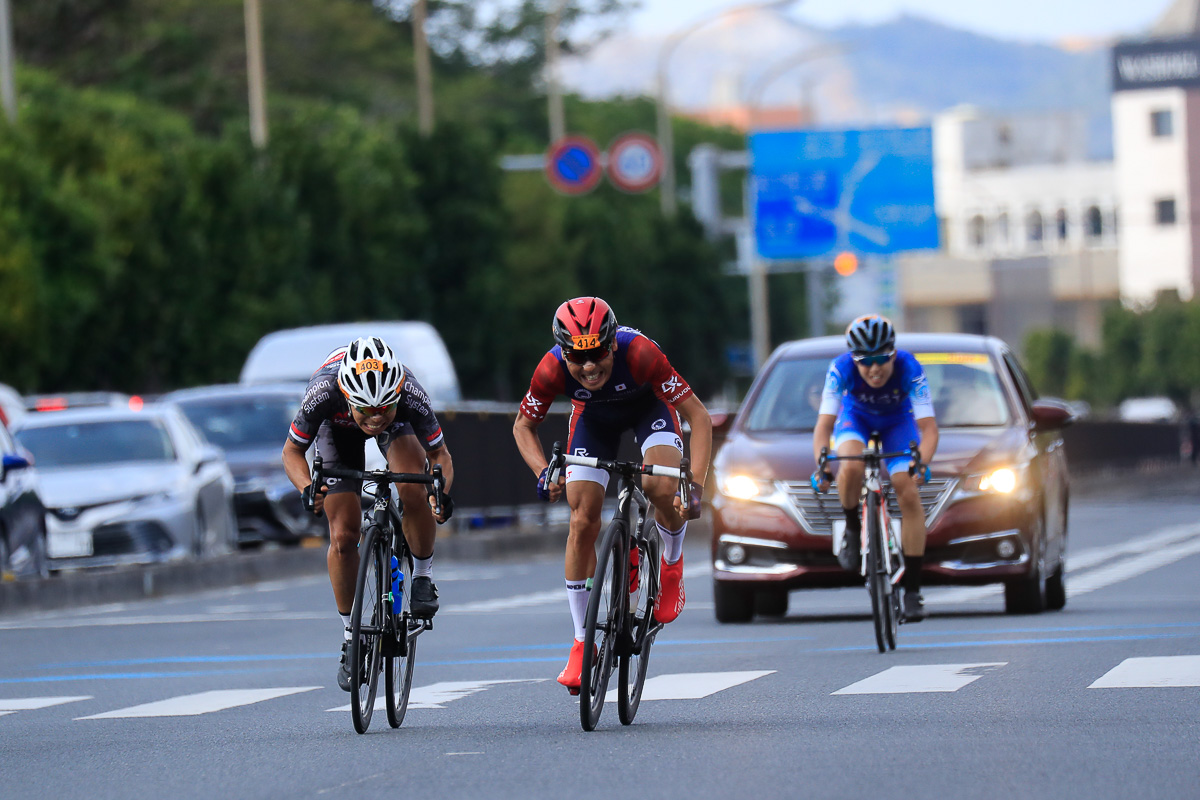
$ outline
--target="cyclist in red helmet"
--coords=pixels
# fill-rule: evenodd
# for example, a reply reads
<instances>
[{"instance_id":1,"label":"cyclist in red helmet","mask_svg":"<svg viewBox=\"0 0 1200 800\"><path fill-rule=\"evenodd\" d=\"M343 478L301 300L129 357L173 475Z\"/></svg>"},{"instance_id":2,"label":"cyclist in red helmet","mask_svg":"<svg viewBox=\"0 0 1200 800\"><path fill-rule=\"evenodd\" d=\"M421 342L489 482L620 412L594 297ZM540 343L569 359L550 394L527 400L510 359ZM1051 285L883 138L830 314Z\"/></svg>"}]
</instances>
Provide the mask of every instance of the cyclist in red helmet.
<instances>
[{"instance_id":1,"label":"cyclist in red helmet","mask_svg":"<svg viewBox=\"0 0 1200 800\"><path fill-rule=\"evenodd\" d=\"M705 406L671 365L656 343L631 327L620 327L610 306L598 297L579 297L563 303L554 314L552 330L556 345L542 357L514 422L514 436L523 458L538 478L537 491L541 499L554 502L565 492L571 511L565 566L567 595L574 625L574 640L568 661L557 681L577 693L581 682L585 617L590 592L587 587L596 565L595 543L600 531L602 506L609 475L603 470L569 465L558 483L547 483L548 460L536 432L555 396L567 395L573 405L569 421L567 450L570 454L615 459L621 434L632 429L645 463L679 467L683 453L680 417L689 423L692 479L687 519L681 515L681 500L675 496L679 483L669 478L643 477L643 488L654 506L657 525L663 541L662 589L653 614L662 624L675 620L685 604L682 549L688 519L699 518L701 492L709 467L713 427Z\"/></svg>"}]
</instances>

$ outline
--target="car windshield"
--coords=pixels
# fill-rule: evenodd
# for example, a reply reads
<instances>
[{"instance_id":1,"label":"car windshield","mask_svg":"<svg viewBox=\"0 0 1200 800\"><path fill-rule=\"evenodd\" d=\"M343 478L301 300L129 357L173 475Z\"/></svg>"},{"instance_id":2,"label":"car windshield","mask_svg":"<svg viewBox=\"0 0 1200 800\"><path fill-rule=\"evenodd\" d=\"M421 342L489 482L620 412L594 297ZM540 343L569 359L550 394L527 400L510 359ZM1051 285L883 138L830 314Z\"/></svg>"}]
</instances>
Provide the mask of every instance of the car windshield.
<instances>
[{"instance_id":1,"label":"car windshield","mask_svg":"<svg viewBox=\"0 0 1200 800\"><path fill-rule=\"evenodd\" d=\"M161 422L151 419L139 420L121 420L31 427L17 432L16 439L31 451L39 468L68 467L129 462L154 462L175 461L176 455L168 434Z\"/></svg>"},{"instance_id":2,"label":"car windshield","mask_svg":"<svg viewBox=\"0 0 1200 800\"><path fill-rule=\"evenodd\" d=\"M271 446L281 447L289 426L300 403L301 397L277 396L191 400L179 403L180 408L197 429L213 444L226 449L253 448Z\"/></svg>"},{"instance_id":3,"label":"car windshield","mask_svg":"<svg viewBox=\"0 0 1200 800\"><path fill-rule=\"evenodd\" d=\"M926 371L938 427L970 427L1007 425L1010 419L1009 406L990 357L983 353L914 353ZM767 377L746 417L745 430L750 431L811 431L815 425L829 359L793 359L778 362Z\"/></svg>"},{"instance_id":4,"label":"car windshield","mask_svg":"<svg viewBox=\"0 0 1200 800\"><path fill-rule=\"evenodd\" d=\"M991 358L985 353L937 352L914 353L927 375L936 419L939 427L978 427L1007 425L1010 419L1009 407Z\"/></svg>"}]
</instances>

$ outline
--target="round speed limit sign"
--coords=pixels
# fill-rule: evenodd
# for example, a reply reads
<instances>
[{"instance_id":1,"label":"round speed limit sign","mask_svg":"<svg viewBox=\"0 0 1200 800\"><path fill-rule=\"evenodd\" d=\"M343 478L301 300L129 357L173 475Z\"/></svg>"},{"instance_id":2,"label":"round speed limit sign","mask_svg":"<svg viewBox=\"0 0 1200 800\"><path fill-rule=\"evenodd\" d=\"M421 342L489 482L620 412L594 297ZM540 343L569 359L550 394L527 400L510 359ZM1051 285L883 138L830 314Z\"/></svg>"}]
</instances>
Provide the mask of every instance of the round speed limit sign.
<instances>
[{"instance_id":1,"label":"round speed limit sign","mask_svg":"<svg viewBox=\"0 0 1200 800\"><path fill-rule=\"evenodd\" d=\"M646 134L634 132L621 135L610 145L608 153L608 170L609 178L616 187L626 192L637 193L648 191L658 183L662 168L662 156L654 138Z\"/></svg>"}]
</instances>

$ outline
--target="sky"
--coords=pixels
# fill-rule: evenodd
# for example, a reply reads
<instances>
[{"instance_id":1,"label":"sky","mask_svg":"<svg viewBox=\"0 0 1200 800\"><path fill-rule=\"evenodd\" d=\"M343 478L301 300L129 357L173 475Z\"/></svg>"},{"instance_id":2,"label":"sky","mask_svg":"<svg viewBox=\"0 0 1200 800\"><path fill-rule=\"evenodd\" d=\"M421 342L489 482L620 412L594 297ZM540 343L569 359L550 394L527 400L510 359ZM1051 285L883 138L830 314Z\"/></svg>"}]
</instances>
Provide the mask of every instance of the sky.
<instances>
[{"instance_id":1,"label":"sky","mask_svg":"<svg viewBox=\"0 0 1200 800\"><path fill-rule=\"evenodd\" d=\"M855 22L876 23L892 19L902 14L917 15L957 28L998 38L1028 42L1050 43L1071 37L1093 38L1137 34L1149 28L1174 0L1004 0L1000 2L981 2L977 0L800 0L787 12L798 20L821 27L831 27ZM722 9L744 4L744 0L641 0L641 9L630 16L629 27L636 34L663 35Z\"/></svg>"}]
</instances>

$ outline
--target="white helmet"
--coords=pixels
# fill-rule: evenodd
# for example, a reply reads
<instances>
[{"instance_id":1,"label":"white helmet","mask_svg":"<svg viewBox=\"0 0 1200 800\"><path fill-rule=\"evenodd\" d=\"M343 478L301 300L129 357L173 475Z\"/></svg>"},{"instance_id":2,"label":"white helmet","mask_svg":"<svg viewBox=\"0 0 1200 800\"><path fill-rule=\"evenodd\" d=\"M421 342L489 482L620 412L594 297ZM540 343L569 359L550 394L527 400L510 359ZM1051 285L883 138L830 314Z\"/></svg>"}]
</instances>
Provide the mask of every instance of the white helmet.
<instances>
[{"instance_id":1,"label":"white helmet","mask_svg":"<svg viewBox=\"0 0 1200 800\"><path fill-rule=\"evenodd\" d=\"M338 374L338 384L351 405L363 407L376 407L388 405L396 401L405 376L403 368L390 347L378 337L358 338L347 346Z\"/></svg>"}]
</instances>

